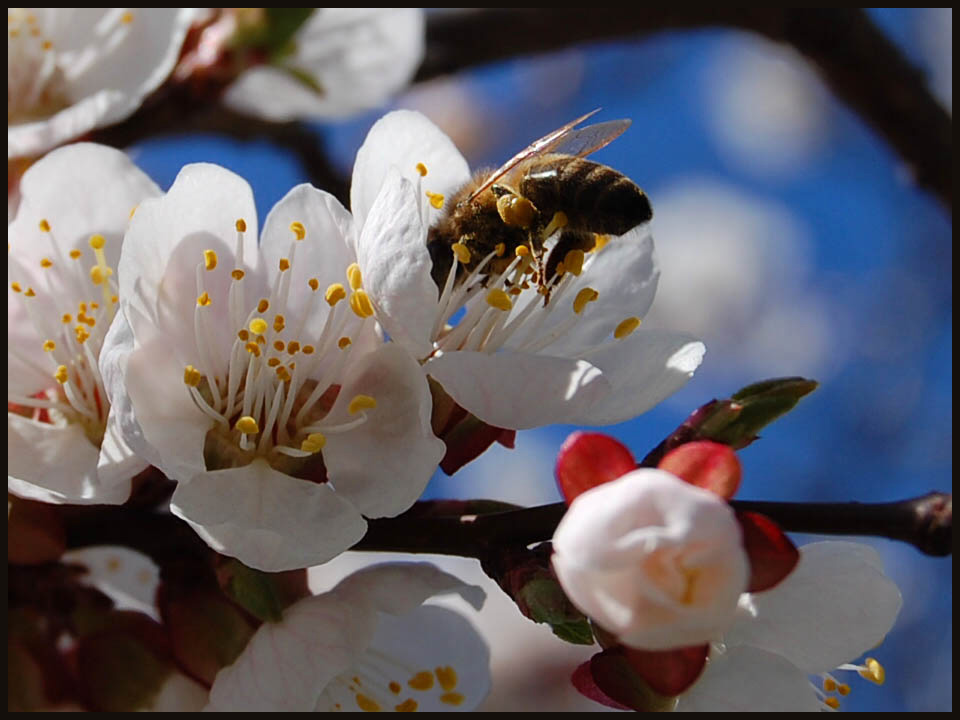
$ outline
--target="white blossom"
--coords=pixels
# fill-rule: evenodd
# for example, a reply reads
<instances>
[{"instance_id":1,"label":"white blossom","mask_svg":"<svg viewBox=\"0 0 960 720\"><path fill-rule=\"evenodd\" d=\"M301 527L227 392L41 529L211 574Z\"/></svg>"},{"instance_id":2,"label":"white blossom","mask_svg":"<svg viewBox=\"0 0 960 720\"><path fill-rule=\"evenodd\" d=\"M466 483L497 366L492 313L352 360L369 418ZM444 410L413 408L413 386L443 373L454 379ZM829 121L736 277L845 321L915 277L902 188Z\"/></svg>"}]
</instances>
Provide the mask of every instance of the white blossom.
<instances>
[{"instance_id":1,"label":"white blossom","mask_svg":"<svg viewBox=\"0 0 960 720\"><path fill-rule=\"evenodd\" d=\"M476 708L490 690L488 647L469 621L458 612L422 603L432 596L457 593L479 611L485 592L425 563L397 563L372 566L348 576L329 592L298 601L284 612L281 621L263 623L235 663L219 672L211 689L209 711L464 711Z\"/></svg>"},{"instance_id":2,"label":"white blossom","mask_svg":"<svg viewBox=\"0 0 960 720\"><path fill-rule=\"evenodd\" d=\"M677 709L685 711L804 710L836 709L852 688L833 672L840 671L880 685L884 680L884 668L873 657L852 665L851 661L880 645L892 626L903 602L898 588L883 572L881 558L871 547L859 543L826 541L800 547L801 558L797 567L780 585L761 593L742 595L736 622L714 646L703 674L693 686L679 698ZM810 682L811 674L820 678L816 686Z\"/></svg>"},{"instance_id":3,"label":"white blossom","mask_svg":"<svg viewBox=\"0 0 960 720\"><path fill-rule=\"evenodd\" d=\"M553 539L553 567L566 594L577 607L628 646L648 650L663 650L706 644L726 631L735 619L738 599L748 585L749 563L742 543L740 526L728 504L718 495L694 486L662 470L642 468L588 490L577 497L558 526Z\"/></svg>"},{"instance_id":4,"label":"white blossom","mask_svg":"<svg viewBox=\"0 0 960 720\"><path fill-rule=\"evenodd\" d=\"M256 66L244 72L225 92L224 102L237 111L275 121L340 117L381 105L410 82L424 55L424 12L417 8L318 8L294 34L292 52L273 63Z\"/></svg>"},{"instance_id":5,"label":"white blossom","mask_svg":"<svg viewBox=\"0 0 960 720\"><path fill-rule=\"evenodd\" d=\"M270 212L257 248L257 218L249 184L220 166L187 165L165 197L141 205L133 219L119 267L121 313L110 332L102 365L109 397L121 411L123 433L138 452L179 483L170 504L173 512L190 523L213 548L260 570L277 571L323 563L361 538L367 526L364 517L393 516L407 509L419 497L443 453L443 444L430 433L430 391L416 363L396 343L383 344L378 335L360 271L352 261L352 218L332 197L305 184L294 189Z\"/></svg>"},{"instance_id":6,"label":"white blossom","mask_svg":"<svg viewBox=\"0 0 960 720\"><path fill-rule=\"evenodd\" d=\"M28 169L21 181L22 200L8 233L8 488L18 495L53 502L90 503L122 503L129 497L131 477L145 468L147 463L134 455L121 436L115 412L108 402L97 360L117 306L115 272L131 211L142 201L161 194L152 181L117 150L92 144L76 144L55 150Z\"/></svg>"},{"instance_id":7,"label":"white blossom","mask_svg":"<svg viewBox=\"0 0 960 720\"><path fill-rule=\"evenodd\" d=\"M99 127L120 121L134 112L148 95L166 79L174 67L187 31L196 15L194 9L166 8L8 8L8 158L39 154Z\"/></svg>"},{"instance_id":8,"label":"white blossom","mask_svg":"<svg viewBox=\"0 0 960 720\"><path fill-rule=\"evenodd\" d=\"M461 284L447 283L441 293L431 276L432 263L426 245L427 231L442 206L469 177L468 166L449 138L423 116L410 110L390 113L375 124L357 155L351 189L351 204L356 222L362 227L357 244L358 262L369 282L370 298L385 331L423 361L425 370L463 407L488 424L517 430L555 423L603 425L626 421L652 407L686 383L706 352L703 344L685 335L662 331L635 331L653 301L659 275L648 225L639 226L584 256L581 272L566 272L554 286L548 303L532 283L518 295L508 296L504 288L521 289L522 284L506 284L522 271L523 259L518 256L503 273L483 279L476 271ZM396 223L383 233L388 218Z\"/></svg>"}]
</instances>

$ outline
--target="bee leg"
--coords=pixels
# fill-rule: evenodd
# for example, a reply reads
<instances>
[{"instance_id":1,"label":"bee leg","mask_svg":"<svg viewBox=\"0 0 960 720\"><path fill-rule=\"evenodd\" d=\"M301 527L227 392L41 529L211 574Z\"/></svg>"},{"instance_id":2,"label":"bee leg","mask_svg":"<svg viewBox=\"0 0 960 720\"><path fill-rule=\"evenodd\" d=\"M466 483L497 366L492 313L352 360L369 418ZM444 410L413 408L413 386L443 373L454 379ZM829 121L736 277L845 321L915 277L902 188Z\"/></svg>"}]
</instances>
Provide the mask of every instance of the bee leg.
<instances>
[{"instance_id":1,"label":"bee leg","mask_svg":"<svg viewBox=\"0 0 960 720\"><path fill-rule=\"evenodd\" d=\"M547 257L543 282L550 288L555 277L559 278L566 272L572 272L578 276L582 266L582 254L592 248L595 242L594 234L590 232L567 229L563 229L559 238ZM574 251L579 251L578 255L570 255Z\"/></svg>"}]
</instances>

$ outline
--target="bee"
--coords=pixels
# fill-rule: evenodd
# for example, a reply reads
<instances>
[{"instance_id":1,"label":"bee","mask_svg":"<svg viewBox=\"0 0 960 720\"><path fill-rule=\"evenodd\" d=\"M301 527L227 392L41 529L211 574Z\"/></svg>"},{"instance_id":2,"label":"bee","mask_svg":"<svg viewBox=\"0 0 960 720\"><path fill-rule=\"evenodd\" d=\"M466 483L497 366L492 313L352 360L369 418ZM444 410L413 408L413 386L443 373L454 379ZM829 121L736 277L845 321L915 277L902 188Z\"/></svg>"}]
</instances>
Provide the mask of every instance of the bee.
<instances>
[{"instance_id":1,"label":"bee","mask_svg":"<svg viewBox=\"0 0 960 720\"><path fill-rule=\"evenodd\" d=\"M443 214L428 232L427 245L433 264L432 277L441 290L445 286L456 250L460 261L455 282L461 282L493 252L480 274L483 279L503 272L513 260L518 248L527 247L537 266L533 278L548 301L550 284L561 262L572 249L586 252L595 247L598 235L620 235L652 218L652 208L646 195L633 181L610 167L583 158L610 143L631 125L628 119L608 121L579 128L575 127L599 111L594 110L533 142L495 171L481 171L453 195ZM545 258L545 241L559 231L559 237Z\"/></svg>"}]
</instances>

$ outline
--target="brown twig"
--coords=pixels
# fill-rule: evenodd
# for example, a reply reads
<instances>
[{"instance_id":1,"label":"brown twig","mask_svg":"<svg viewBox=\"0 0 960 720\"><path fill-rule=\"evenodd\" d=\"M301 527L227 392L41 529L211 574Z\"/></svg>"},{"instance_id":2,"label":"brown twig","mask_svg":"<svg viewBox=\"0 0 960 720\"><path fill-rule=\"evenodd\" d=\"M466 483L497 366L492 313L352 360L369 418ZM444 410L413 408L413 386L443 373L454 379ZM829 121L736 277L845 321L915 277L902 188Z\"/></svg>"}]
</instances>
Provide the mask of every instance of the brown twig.
<instances>
[{"instance_id":1,"label":"brown twig","mask_svg":"<svg viewBox=\"0 0 960 720\"><path fill-rule=\"evenodd\" d=\"M713 4L701 6L635 6L624 8L481 9L430 15L427 26L427 54L415 80L425 80L492 62L556 50L583 43L636 38L657 32L717 26L746 30L792 46L812 62L838 99L856 112L888 142L911 168L917 185L933 191L950 210L952 199L952 119L931 94L922 75L860 9L839 8L821 9L735 8Z\"/></svg>"}]
</instances>

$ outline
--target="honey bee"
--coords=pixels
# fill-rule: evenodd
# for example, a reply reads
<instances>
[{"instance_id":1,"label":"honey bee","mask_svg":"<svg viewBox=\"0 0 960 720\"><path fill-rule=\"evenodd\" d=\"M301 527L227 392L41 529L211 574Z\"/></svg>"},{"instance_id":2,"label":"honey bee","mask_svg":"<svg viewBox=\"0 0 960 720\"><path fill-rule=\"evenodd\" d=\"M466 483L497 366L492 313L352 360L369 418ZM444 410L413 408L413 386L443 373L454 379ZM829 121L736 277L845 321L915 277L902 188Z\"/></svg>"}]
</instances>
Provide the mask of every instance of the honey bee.
<instances>
[{"instance_id":1,"label":"honey bee","mask_svg":"<svg viewBox=\"0 0 960 720\"><path fill-rule=\"evenodd\" d=\"M629 127L630 120L613 120L579 128L575 127L596 113L596 109L535 141L495 171L480 171L454 195L436 224L430 228L426 242L433 262L432 278L442 290L450 272L455 250L460 260L456 280L461 283L490 253L495 253L480 273L484 277L501 273L510 265L519 247L527 247L537 265L533 277L548 300L551 281L560 262L573 250L588 251L594 247L598 235L620 235L652 218L652 208L646 195L633 181L610 167L584 159L587 155L609 144ZM560 235L545 259L545 241L559 230Z\"/></svg>"}]
</instances>

